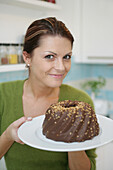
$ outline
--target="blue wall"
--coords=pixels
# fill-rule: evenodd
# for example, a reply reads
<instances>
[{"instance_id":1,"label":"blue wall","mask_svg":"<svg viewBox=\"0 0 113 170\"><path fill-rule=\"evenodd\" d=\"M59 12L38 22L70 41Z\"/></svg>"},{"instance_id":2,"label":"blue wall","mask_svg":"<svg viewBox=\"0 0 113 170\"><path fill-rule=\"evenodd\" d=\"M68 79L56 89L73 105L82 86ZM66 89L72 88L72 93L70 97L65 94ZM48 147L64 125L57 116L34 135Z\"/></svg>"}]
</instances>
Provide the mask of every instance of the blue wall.
<instances>
[{"instance_id":1,"label":"blue wall","mask_svg":"<svg viewBox=\"0 0 113 170\"><path fill-rule=\"evenodd\" d=\"M17 80L22 80L28 77L28 74L26 70L24 71L18 71L12 72L14 71L8 72L4 72L0 73L0 82L3 82Z\"/></svg>"},{"instance_id":2,"label":"blue wall","mask_svg":"<svg viewBox=\"0 0 113 170\"><path fill-rule=\"evenodd\" d=\"M113 65L101 64L75 64L72 60L72 66L70 71L68 75L65 80L65 81L74 80L78 80L86 78L94 77L95 78L99 76L102 76L106 78L112 78L113 80Z\"/></svg>"}]
</instances>

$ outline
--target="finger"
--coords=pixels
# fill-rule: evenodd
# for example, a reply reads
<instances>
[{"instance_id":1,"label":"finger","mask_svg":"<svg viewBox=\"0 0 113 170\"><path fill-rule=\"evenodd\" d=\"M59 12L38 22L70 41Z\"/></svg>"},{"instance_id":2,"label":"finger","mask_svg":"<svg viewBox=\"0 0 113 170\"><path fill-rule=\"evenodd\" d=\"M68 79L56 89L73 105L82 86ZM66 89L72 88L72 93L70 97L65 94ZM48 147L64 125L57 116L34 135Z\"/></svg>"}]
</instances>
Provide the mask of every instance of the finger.
<instances>
[{"instance_id":1,"label":"finger","mask_svg":"<svg viewBox=\"0 0 113 170\"><path fill-rule=\"evenodd\" d=\"M14 124L16 127L20 127L26 120L28 118L24 117L21 117L21 118L15 121Z\"/></svg>"},{"instance_id":2,"label":"finger","mask_svg":"<svg viewBox=\"0 0 113 170\"><path fill-rule=\"evenodd\" d=\"M22 144L26 144L24 142L20 140L19 143Z\"/></svg>"},{"instance_id":3,"label":"finger","mask_svg":"<svg viewBox=\"0 0 113 170\"><path fill-rule=\"evenodd\" d=\"M27 117L27 121L31 121L32 119L32 117Z\"/></svg>"},{"instance_id":4,"label":"finger","mask_svg":"<svg viewBox=\"0 0 113 170\"><path fill-rule=\"evenodd\" d=\"M22 142L20 144L24 145L26 143Z\"/></svg>"},{"instance_id":5,"label":"finger","mask_svg":"<svg viewBox=\"0 0 113 170\"><path fill-rule=\"evenodd\" d=\"M24 142L19 139L14 141L18 142L16 143L24 144Z\"/></svg>"}]
</instances>

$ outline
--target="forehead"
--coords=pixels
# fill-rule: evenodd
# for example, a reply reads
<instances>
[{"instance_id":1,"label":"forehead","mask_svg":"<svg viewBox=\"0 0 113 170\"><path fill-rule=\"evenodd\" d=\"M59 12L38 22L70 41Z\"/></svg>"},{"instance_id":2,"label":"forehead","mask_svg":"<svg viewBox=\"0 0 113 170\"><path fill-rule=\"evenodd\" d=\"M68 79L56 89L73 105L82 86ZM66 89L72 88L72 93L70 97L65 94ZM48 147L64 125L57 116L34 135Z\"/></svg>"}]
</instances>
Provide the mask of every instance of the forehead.
<instances>
[{"instance_id":1,"label":"forehead","mask_svg":"<svg viewBox=\"0 0 113 170\"><path fill-rule=\"evenodd\" d=\"M43 36L40 40L40 47L44 47L48 48L52 47L50 48L64 47L71 48L71 41L67 38L61 36L55 35L57 36L48 35L47 36Z\"/></svg>"},{"instance_id":2,"label":"forehead","mask_svg":"<svg viewBox=\"0 0 113 170\"><path fill-rule=\"evenodd\" d=\"M36 54L42 55L42 56L47 54L51 52L56 53L58 55L64 56L65 55L71 52L72 52L72 50L71 41L68 39L64 37L58 36L43 36L40 40L40 45L36 48L34 50L33 49L32 56L34 55L38 55Z\"/></svg>"}]
</instances>

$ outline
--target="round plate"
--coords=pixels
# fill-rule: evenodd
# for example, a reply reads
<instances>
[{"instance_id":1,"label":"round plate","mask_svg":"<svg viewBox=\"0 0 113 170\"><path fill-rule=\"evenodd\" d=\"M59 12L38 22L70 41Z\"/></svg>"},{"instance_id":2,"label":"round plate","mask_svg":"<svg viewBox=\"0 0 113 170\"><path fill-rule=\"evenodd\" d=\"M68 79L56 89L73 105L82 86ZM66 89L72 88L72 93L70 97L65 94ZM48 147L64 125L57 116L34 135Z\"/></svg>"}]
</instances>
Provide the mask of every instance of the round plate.
<instances>
[{"instance_id":1,"label":"round plate","mask_svg":"<svg viewBox=\"0 0 113 170\"><path fill-rule=\"evenodd\" d=\"M97 117L100 128L100 132L98 136L94 137L93 139L82 142L77 142L69 143L54 141L46 138L42 133L42 124L44 120L45 116L46 115L42 115L35 118L34 117L32 121L25 122L27 123L22 124L18 130L18 135L21 140L22 141L26 144L32 147L44 150L52 151L65 152L72 151L76 151L87 150L99 147L112 141L113 139L113 133L111 132L113 128L113 120L101 115L96 115Z\"/></svg>"}]
</instances>

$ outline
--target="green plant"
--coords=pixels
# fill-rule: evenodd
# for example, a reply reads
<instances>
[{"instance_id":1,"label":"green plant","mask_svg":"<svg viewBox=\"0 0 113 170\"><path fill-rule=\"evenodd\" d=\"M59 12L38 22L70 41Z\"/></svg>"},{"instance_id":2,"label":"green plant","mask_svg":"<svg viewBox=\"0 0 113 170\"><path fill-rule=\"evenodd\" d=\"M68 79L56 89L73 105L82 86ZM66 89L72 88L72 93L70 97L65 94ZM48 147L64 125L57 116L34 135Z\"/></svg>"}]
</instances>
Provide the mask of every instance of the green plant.
<instances>
[{"instance_id":1,"label":"green plant","mask_svg":"<svg viewBox=\"0 0 113 170\"><path fill-rule=\"evenodd\" d=\"M100 89L106 85L106 81L104 77L99 76L97 80L91 80L87 81L80 86L85 90L91 90L93 94L94 93L96 97L100 91Z\"/></svg>"}]
</instances>

